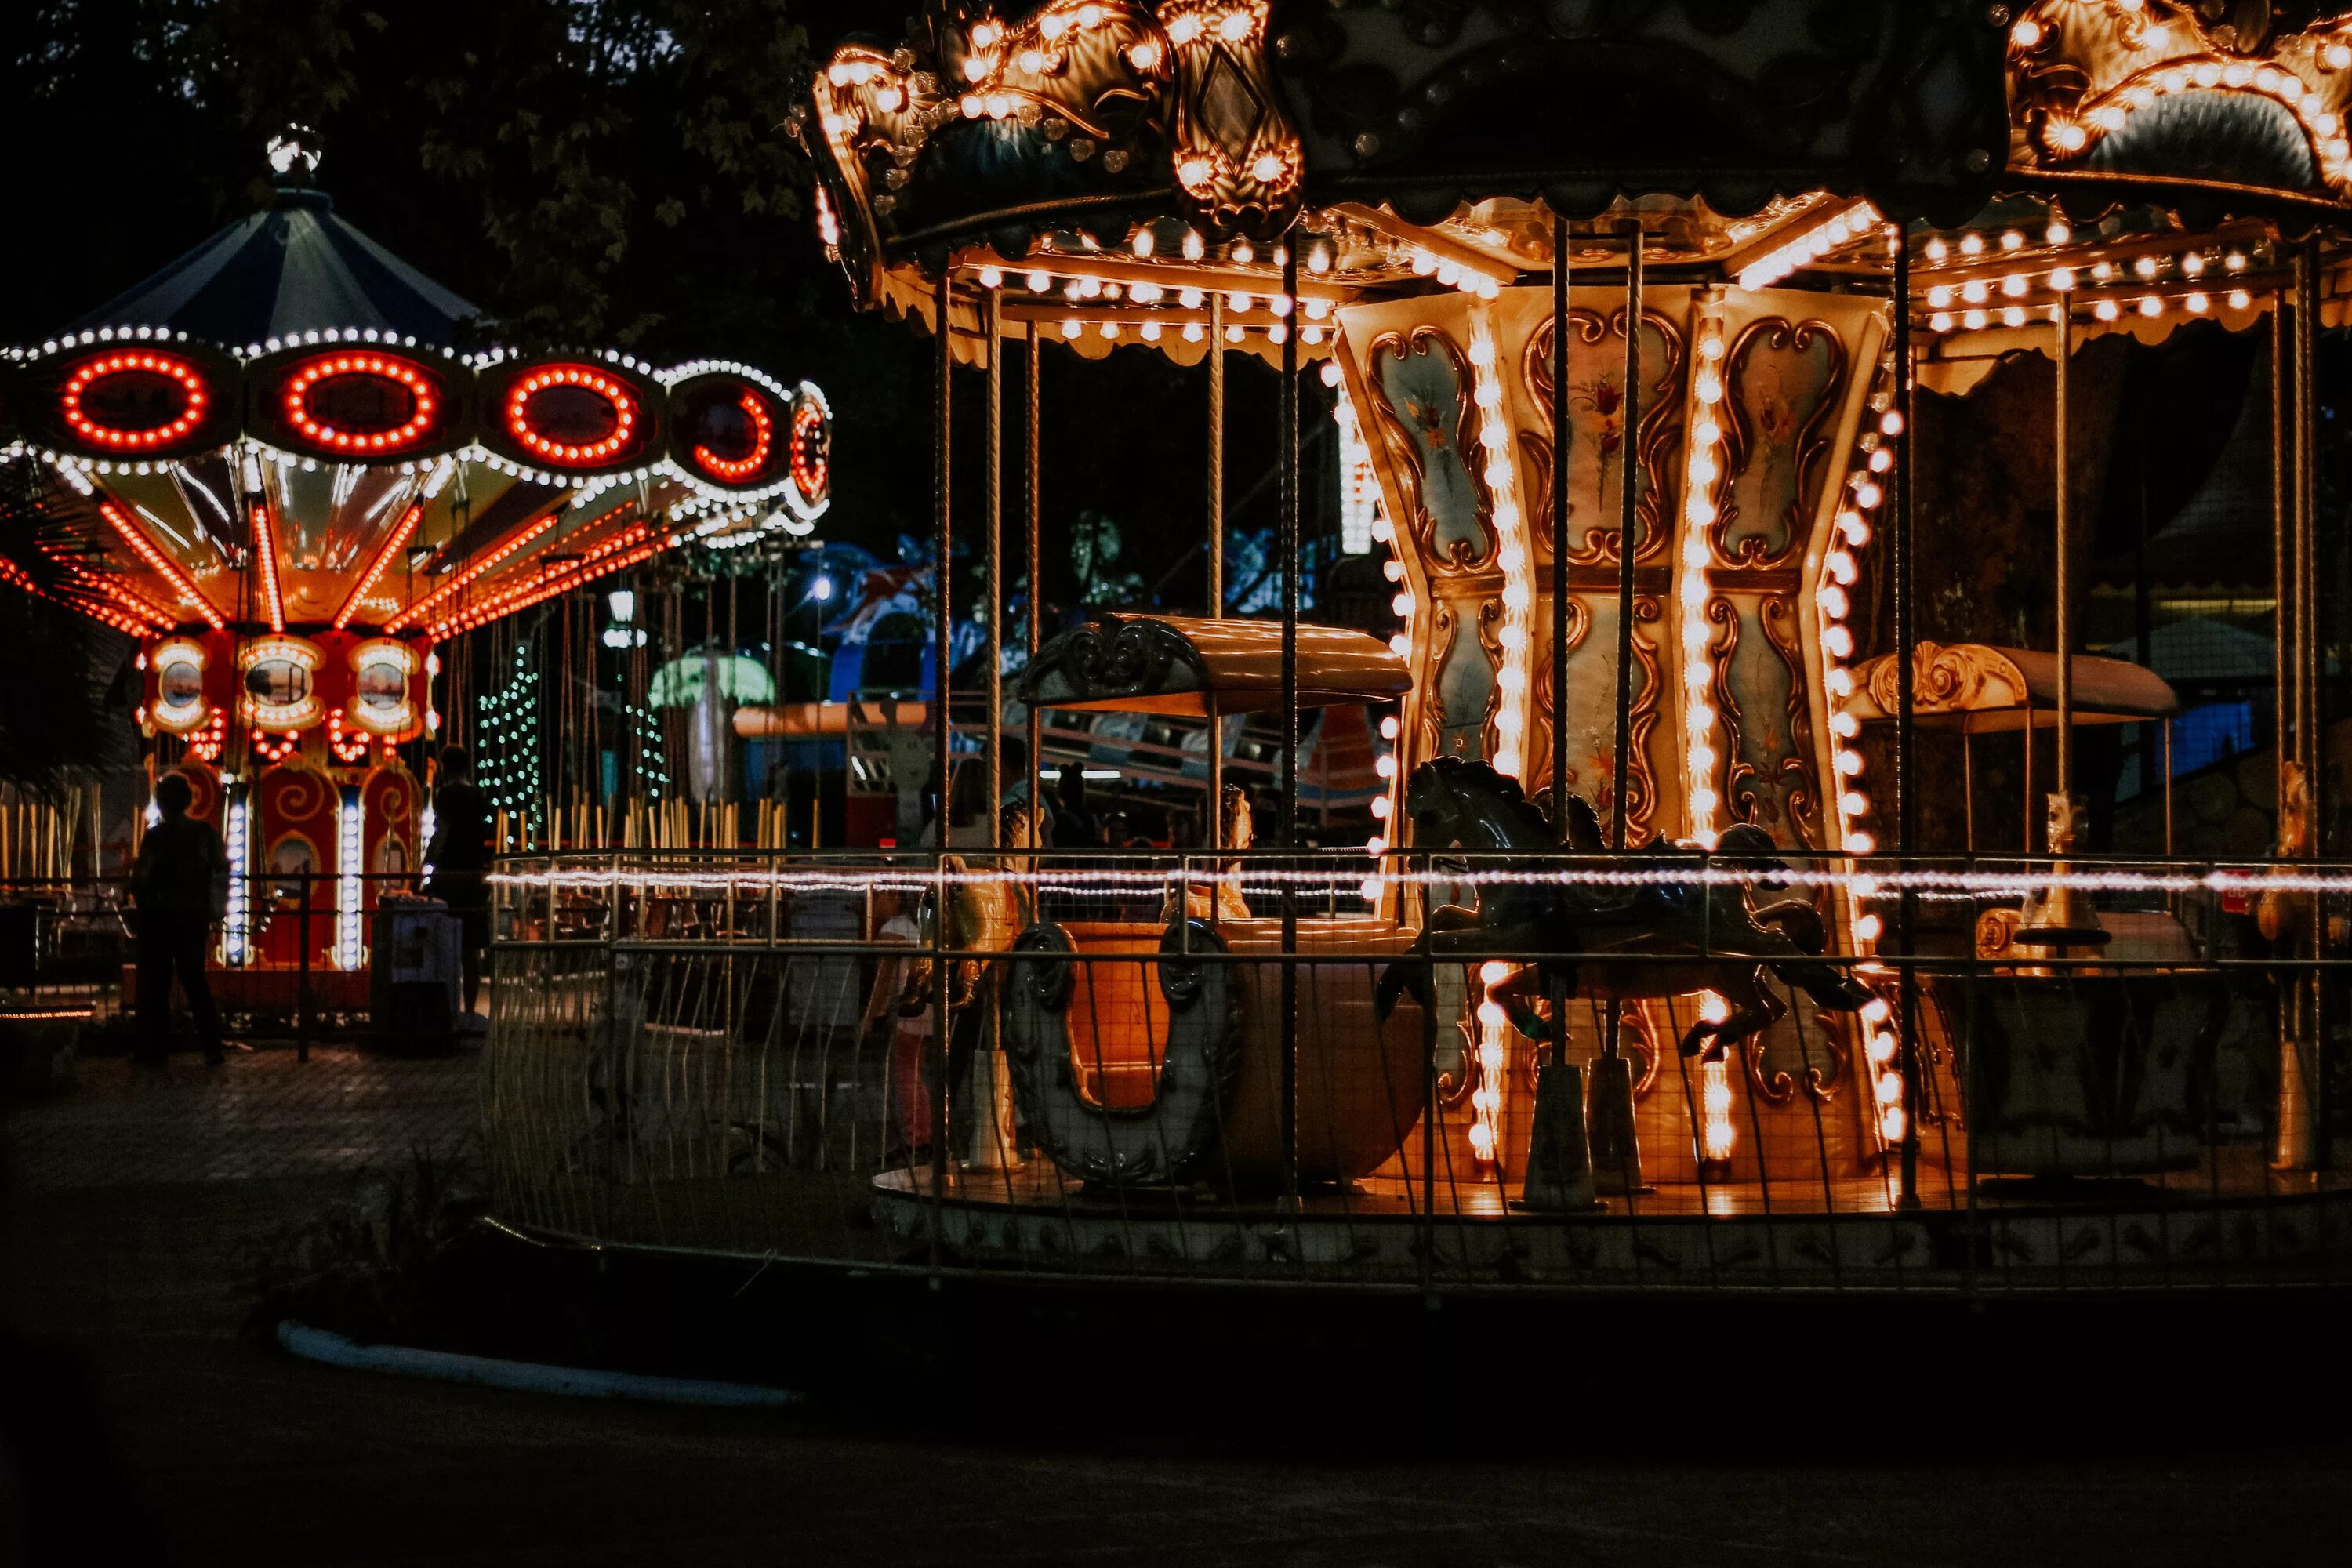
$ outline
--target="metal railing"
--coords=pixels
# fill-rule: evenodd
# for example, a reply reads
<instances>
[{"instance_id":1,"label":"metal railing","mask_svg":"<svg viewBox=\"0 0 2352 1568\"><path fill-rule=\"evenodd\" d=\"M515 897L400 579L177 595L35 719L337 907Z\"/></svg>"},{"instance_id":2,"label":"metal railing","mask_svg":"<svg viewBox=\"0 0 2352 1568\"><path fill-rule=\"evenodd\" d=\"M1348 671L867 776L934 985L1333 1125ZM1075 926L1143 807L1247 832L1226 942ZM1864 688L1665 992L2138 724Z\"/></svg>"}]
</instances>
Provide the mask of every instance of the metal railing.
<instances>
[{"instance_id":1,"label":"metal railing","mask_svg":"<svg viewBox=\"0 0 2352 1568\"><path fill-rule=\"evenodd\" d=\"M1476 857L796 854L719 851L591 853L502 861L484 1110L499 1204L519 1224L604 1241L869 1263L1410 1284L2024 1289L2335 1278L2352 1258L2352 1194L2334 1174L2336 994L2347 972L2328 927L2352 880L2339 864L1791 858L1784 872L1696 858ZM2003 914L2063 875L2097 900L2109 940L2071 952L2016 943ZM1758 948L1755 913L1799 899L1826 919L1826 952ZM1685 1053L1683 1037L1748 997L1752 974L1775 1018L1727 1050ZM1412 950L1434 910L1475 905L1484 921L1454 916L1423 987Z\"/></svg>"}]
</instances>

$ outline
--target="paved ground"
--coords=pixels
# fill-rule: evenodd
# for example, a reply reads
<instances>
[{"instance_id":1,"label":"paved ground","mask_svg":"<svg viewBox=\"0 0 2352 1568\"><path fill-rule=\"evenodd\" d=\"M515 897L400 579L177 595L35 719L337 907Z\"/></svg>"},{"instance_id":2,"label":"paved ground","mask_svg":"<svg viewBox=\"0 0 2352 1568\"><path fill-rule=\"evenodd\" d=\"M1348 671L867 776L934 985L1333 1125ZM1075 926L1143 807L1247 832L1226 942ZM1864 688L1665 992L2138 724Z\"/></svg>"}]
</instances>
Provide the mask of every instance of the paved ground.
<instances>
[{"instance_id":1,"label":"paved ground","mask_svg":"<svg viewBox=\"0 0 2352 1568\"><path fill-rule=\"evenodd\" d=\"M306 1064L289 1048L232 1053L219 1069L205 1068L195 1056L177 1055L161 1070L135 1068L123 1056L83 1061L76 1093L22 1106L10 1118L10 1141L17 1182L35 1190L218 1182L351 1173L403 1160L413 1149L446 1160L473 1153L478 1120L474 1057L390 1058L341 1047L314 1047Z\"/></svg>"},{"instance_id":2,"label":"paved ground","mask_svg":"<svg viewBox=\"0 0 2352 1568\"><path fill-rule=\"evenodd\" d=\"M1150 1388L1175 1364L1153 1346L1107 1373L1092 1408L1032 1409L1009 1374L1001 1401L956 1412L760 1415L607 1405L400 1382L311 1366L237 1337L239 1257L253 1240L345 1190L351 1172L421 1144L448 1153L469 1135L470 1066L320 1053L309 1065L265 1053L208 1078L193 1062L150 1080L97 1063L79 1093L15 1115L16 1176L0 1233L8 1322L85 1365L127 1482L74 1514L72 1561L110 1561L99 1542L142 1504L184 1561L241 1564L775 1563L1321 1564L1913 1563L2228 1564L2339 1561L2352 1517L2352 1449L2288 1446L2285 1427L2109 1433L2058 1389L1946 1386L1930 1346L1774 1346L1746 1343L1734 1316L1710 1343L1649 1344L1636 1321L1609 1355L1719 1357L1725 1398L1694 1415L1689 1441L1665 1451L1612 1452L1607 1411L1517 1409L1510 1365L1540 1345L1469 1345L1454 1365L1368 1368L1371 1377L1436 1376L1454 1383L1467 1453L1417 1458L1407 1434L1326 1431L1311 1410L1237 1411L1231 1448L1152 1444ZM1851 1445L1832 1455L1787 1451L1774 1413L1820 1397L1822 1363L1858 1355L1884 1363L1884 1405L1853 1410ZM2277 1383L2280 1346L2209 1347L2234 1378ZM1529 1446L1520 1421L1591 1436L1567 1453ZM1973 1447L1954 1432L1999 1433ZM0 1478L0 1533L12 1504Z\"/></svg>"}]
</instances>

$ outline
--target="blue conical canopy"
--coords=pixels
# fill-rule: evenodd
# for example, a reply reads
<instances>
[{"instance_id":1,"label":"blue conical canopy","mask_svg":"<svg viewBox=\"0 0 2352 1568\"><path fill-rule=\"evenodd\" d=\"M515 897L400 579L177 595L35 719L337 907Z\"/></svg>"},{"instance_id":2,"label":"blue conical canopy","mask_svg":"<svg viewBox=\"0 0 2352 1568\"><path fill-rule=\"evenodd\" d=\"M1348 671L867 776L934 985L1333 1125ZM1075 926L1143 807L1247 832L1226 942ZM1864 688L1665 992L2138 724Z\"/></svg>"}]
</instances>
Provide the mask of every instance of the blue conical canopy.
<instances>
[{"instance_id":1,"label":"blue conical canopy","mask_svg":"<svg viewBox=\"0 0 2352 1568\"><path fill-rule=\"evenodd\" d=\"M425 276L334 213L331 200L321 191L281 187L271 207L231 224L123 294L74 322L67 331L142 325L168 328L199 340L236 347L330 328L366 328L439 347L455 344L457 323L480 314L479 308Z\"/></svg>"}]
</instances>

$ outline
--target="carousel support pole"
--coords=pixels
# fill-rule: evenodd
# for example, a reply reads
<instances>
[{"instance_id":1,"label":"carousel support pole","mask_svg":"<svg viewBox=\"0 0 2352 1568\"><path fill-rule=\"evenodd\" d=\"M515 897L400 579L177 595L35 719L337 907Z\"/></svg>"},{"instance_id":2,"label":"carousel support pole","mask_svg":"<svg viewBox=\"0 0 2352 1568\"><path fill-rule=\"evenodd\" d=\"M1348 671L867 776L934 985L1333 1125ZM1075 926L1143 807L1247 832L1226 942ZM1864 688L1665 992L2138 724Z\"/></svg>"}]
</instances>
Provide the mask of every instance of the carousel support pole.
<instances>
[{"instance_id":1,"label":"carousel support pole","mask_svg":"<svg viewBox=\"0 0 2352 1568\"><path fill-rule=\"evenodd\" d=\"M1223 583L1225 381L1223 319L1224 297L1221 291L1210 290L1207 527L1208 567L1208 616L1220 619L1224 614ZM1224 848L1224 830L1223 819L1223 757L1221 717L1213 711L1213 700L1209 718L1206 840L1212 848Z\"/></svg>"},{"instance_id":2,"label":"carousel support pole","mask_svg":"<svg viewBox=\"0 0 2352 1568\"><path fill-rule=\"evenodd\" d=\"M1003 647L1003 358L1002 289L990 289L986 296L988 451L986 467L987 510L985 627L989 709L985 736L986 794L991 848L1002 850L1003 767L1003 687L1001 668Z\"/></svg>"},{"instance_id":3,"label":"carousel support pole","mask_svg":"<svg viewBox=\"0 0 2352 1568\"><path fill-rule=\"evenodd\" d=\"M952 643L951 560L952 531L951 501L953 327L953 267L944 266L938 280L936 365L934 597L936 658L934 712L938 791L934 807L933 870L942 868L949 841L952 726L950 695ZM930 1220L928 1235L930 1265L937 1268L940 1236L940 1208L948 1178L949 1111L947 1067L952 1022L947 1005L949 976L946 958L948 913L943 884L935 877L932 886L932 1026L928 1054L932 1092L930 1102Z\"/></svg>"},{"instance_id":4,"label":"carousel support pole","mask_svg":"<svg viewBox=\"0 0 2352 1568\"><path fill-rule=\"evenodd\" d=\"M2063 296L2055 307L2053 447L2056 552L2054 581L2054 637L2057 654L2055 694L2056 750L2053 771L2056 795L2065 805L2070 841L2072 837L2074 683L2072 667L2073 641L2071 546L2070 366L2072 350L2071 318Z\"/></svg>"},{"instance_id":5,"label":"carousel support pole","mask_svg":"<svg viewBox=\"0 0 2352 1568\"><path fill-rule=\"evenodd\" d=\"M1640 548L1636 453L1640 416L1640 336L1643 310L1644 235L1637 220L1622 226L1627 252L1624 316L1626 340L1623 398L1626 461L1622 466L1619 584L1618 588L1611 848L1622 854L1628 837L1633 614L1636 563ZM1595 1192L1620 1196L1643 1190L1634 1115L1632 1064L1621 1050L1623 1002L1612 1000L1608 1008L1601 1053L1592 1065L1588 1125Z\"/></svg>"},{"instance_id":6,"label":"carousel support pole","mask_svg":"<svg viewBox=\"0 0 2352 1568\"><path fill-rule=\"evenodd\" d=\"M1297 314L1298 258L1296 244L1286 243L1282 255L1282 287L1291 309L1284 316L1279 408L1280 547L1283 574L1281 693L1283 720L1282 845L1293 856L1298 848L1298 637L1301 605L1299 517L1300 497L1300 422ZM1297 884L1286 878L1282 896L1283 948L1282 993L1283 1039L1280 1093L1281 1142L1286 1198L1295 1205L1297 1195L1297 974L1298 903Z\"/></svg>"},{"instance_id":7,"label":"carousel support pole","mask_svg":"<svg viewBox=\"0 0 2352 1568\"><path fill-rule=\"evenodd\" d=\"M1557 964L1545 984L1554 1037L1549 1058L1538 1068L1534 1122L1521 1193L1521 1206L1532 1209L1589 1209L1594 1206L1594 1189L1583 1100L1583 1073L1568 1058L1566 974ZM1549 760L1556 839L1562 849L1568 846L1566 798L1569 766L1568 735L1557 711L1561 694L1566 689L1568 599L1567 550L1562 537L1568 510L1567 457L1570 429L1568 418L1567 379L1570 309L1570 225L1557 210L1552 218L1552 304L1550 439L1553 452L1550 487L1552 754Z\"/></svg>"},{"instance_id":8,"label":"carousel support pole","mask_svg":"<svg viewBox=\"0 0 2352 1568\"><path fill-rule=\"evenodd\" d=\"M1569 507L1568 447L1571 434L1567 388L1570 299L1570 225L1564 215L1553 214L1552 312L1550 434L1552 451L1550 492L1552 625L1551 628L1552 736L1551 774L1557 840L1565 847L1569 839L1564 805L1570 758L1569 736L1558 712L1567 684L1569 578L1564 538Z\"/></svg>"},{"instance_id":9,"label":"carousel support pole","mask_svg":"<svg viewBox=\"0 0 2352 1568\"><path fill-rule=\"evenodd\" d=\"M988 708L984 762L990 847L1000 854L990 869L1003 868L1003 329L1001 289L986 290L984 321L987 356L986 571L985 624ZM1020 1164L1013 1152L1013 1118L1003 1039L1003 965L990 964L982 986L988 1034L985 1049L975 1062L972 1102L978 1114L971 1120L966 1169L1007 1172Z\"/></svg>"},{"instance_id":10,"label":"carousel support pole","mask_svg":"<svg viewBox=\"0 0 2352 1568\"><path fill-rule=\"evenodd\" d=\"M1556 841L1564 848L1569 841L1566 797L1570 770L1570 735L1559 711L1568 683L1569 604L1568 549L1565 539L1569 509L1568 457L1572 430L1569 414L1568 381L1570 303L1570 226L1563 213L1553 213L1553 241L1550 438L1552 449L1549 503L1551 564L1551 781ZM1553 1057L1556 1065L1567 1062L1566 983L1564 973L1555 976L1549 996L1555 1033Z\"/></svg>"},{"instance_id":11,"label":"carousel support pole","mask_svg":"<svg viewBox=\"0 0 2352 1568\"><path fill-rule=\"evenodd\" d=\"M2299 287L2292 301L2284 289L2273 298L2272 318L2271 451L2274 611L2273 616L2274 741L2276 752L2277 857L2293 858L2298 847L2290 841L2287 805L2300 771L2305 738L2302 661L2305 606L2298 557L2301 546L2300 393L2299 370L2300 333L2292 329L2288 311L2301 305ZM2277 1129L2273 1158L2278 1166L2291 1170L2312 1169L2318 1163L2315 1085L2305 1047L2307 1037L2304 976L2290 973L2279 981Z\"/></svg>"},{"instance_id":12,"label":"carousel support pole","mask_svg":"<svg viewBox=\"0 0 2352 1568\"><path fill-rule=\"evenodd\" d=\"M2303 709L2303 775L2306 797L2306 841L2297 847L2301 857L2315 858L2325 852L2324 704L2319 566L2316 533L2318 484L2316 428L2320 412L2316 392L2319 251L2316 235L2305 239L2295 257L2296 522L2300 645L2297 650ZM2326 985L2315 967L2304 982L2311 1024L2315 1167L2332 1169L2333 1151ZM2315 894L2307 900L2310 929L2302 955L2316 962L2326 954L2326 900Z\"/></svg>"},{"instance_id":13,"label":"carousel support pole","mask_svg":"<svg viewBox=\"0 0 2352 1568\"><path fill-rule=\"evenodd\" d=\"M1620 569L1618 588L1611 848L1622 853L1629 830L1633 642L1636 564L1640 546L1636 450L1640 396L1640 343L1643 280L1643 234L1638 221L1626 224L1627 265L1624 314L1626 339L1623 395L1626 461L1622 464L1620 525Z\"/></svg>"},{"instance_id":14,"label":"carousel support pole","mask_svg":"<svg viewBox=\"0 0 2352 1568\"><path fill-rule=\"evenodd\" d=\"M1041 644L1042 590L1041 505L1041 339L1037 323L1032 321L1027 328L1024 426L1024 481L1028 595L1025 651L1028 662L1033 664ZM1036 708L1024 706L1029 776L1024 781L1024 798L1031 807L1033 821L1043 823L1036 811L1042 794L1041 721Z\"/></svg>"},{"instance_id":15,"label":"carousel support pole","mask_svg":"<svg viewBox=\"0 0 2352 1568\"><path fill-rule=\"evenodd\" d=\"M2054 863L2038 916L2031 916L2014 939L2019 946L2046 951L2053 958L2101 945L2105 939L2087 897L2078 892L2070 879L2066 858L2078 838L2081 813L2074 790L2074 651L2071 466L2071 299L2063 292L2052 309L2053 330L2054 605L2055 685L2053 791L2048 799L2047 849Z\"/></svg>"},{"instance_id":16,"label":"carousel support pole","mask_svg":"<svg viewBox=\"0 0 2352 1568\"><path fill-rule=\"evenodd\" d=\"M1896 225L1893 265L1892 297L1895 374L1891 408L1899 416L1894 436L1894 610L1897 685L1895 757L1897 852L1906 863L1919 851L1919 805L1916 785L1916 587L1911 428L1912 342L1910 302L1911 255L1907 226ZM1917 1209L1918 1109L1923 1095L1917 1042L1919 1020L1916 937L1916 897L1906 882L1898 903L1897 919L1902 965L1897 979L1901 1014L1898 1068L1903 1099L1897 1207Z\"/></svg>"}]
</instances>

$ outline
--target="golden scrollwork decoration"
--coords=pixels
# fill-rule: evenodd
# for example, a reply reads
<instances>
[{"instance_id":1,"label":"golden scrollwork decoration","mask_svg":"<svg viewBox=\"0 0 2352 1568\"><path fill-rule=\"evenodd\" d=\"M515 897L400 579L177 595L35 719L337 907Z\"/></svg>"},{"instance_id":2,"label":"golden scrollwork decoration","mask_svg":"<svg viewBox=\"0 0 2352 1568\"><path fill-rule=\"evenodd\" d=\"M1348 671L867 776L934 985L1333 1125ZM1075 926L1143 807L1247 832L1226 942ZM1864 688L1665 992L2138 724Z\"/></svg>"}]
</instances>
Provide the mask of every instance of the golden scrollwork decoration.
<instances>
[{"instance_id":1,"label":"golden scrollwork decoration","mask_svg":"<svg viewBox=\"0 0 2352 1568\"><path fill-rule=\"evenodd\" d=\"M1812 759L1811 707L1796 607L1787 597L1770 594L1759 606L1759 619L1766 640L1782 662L1790 679L1785 715L1790 742L1780 763L1789 832L1798 847L1813 851L1821 847L1819 777Z\"/></svg>"},{"instance_id":2,"label":"golden scrollwork decoration","mask_svg":"<svg viewBox=\"0 0 2352 1568\"><path fill-rule=\"evenodd\" d=\"M1466 355L1443 328L1423 323L1405 332L1388 332L1376 339L1365 357L1366 387L1374 417L1371 423L1391 459L1400 489L1406 530L1433 574L1456 575L1479 568L1495 554L1497 536L1491 521L1491 500L1477 466L1472 462L1475 405L1468 393L1473 381ZM1455 537L1441 551L1436 542L1437 520L1428 508L1422 443L1404 416L1392 405L1381 367L1385 359L1402 360L1431 351L1444 355L1455 382L1452 435L1446 443L1462 468L1475 501L1477 541ZM1446 417L1444 409L1414 409L1414 417L1436 422Z\"/></svg>"},{"instance_id":3,"label":"golden scrollwork decoration","mask_svg":"<svg viewBox=\"0 0 2352 1568\"><path fill-rule=\"evenodd\" d=\"M1739 519L1738 483L1773 433L1758 431L1746 396L1727 399L1731 416L1725 422L1725 478L1718 517L1709 529L1709 544L1717 562L1729 566L1765 567L1781 564L1805 548L1807 517L1819 493L1815 477L1829 458L1848 365L1845 345L1833 326L1815 319L1794 324L1781 317L1768 317L1750 323L1738 337L1727 358L1730 385L1745 393L1759 349L1803 353L1819 342L1828 344L1831 364L1814 403L1800 427L1779 437L1794 442L1797 453L1790 503L1782 521L1787 543L1774 552L1764 537L1751 536L1732 543L1731 531Z\"/></svg>"},{"instance_id":4,"label":"golden scrollwork decoration","mask_svg":"<svg viewBox=\"0 0 2352 1568\"><path fill-rule=\"evenodd\" d=\"M2308 164L2250 161L2238 182L2254 188L2307 191L2316 187L2338 202L2352 198L2352 140L2347 140L2346 114L2352 106L2352 20L2326 17L2297 32L2281 33L2276 5L2248 3L2220 8L2169 0L2144 0L2129 5L2083 0L2038 0L2021 8L2010 29L2007 59L2013 168L2071 173L2095 167L2099 146L2163 99L2198 92L2232 95L2232 110L2293 125L2307 147Z\"/></svg>"}]
</instances>

